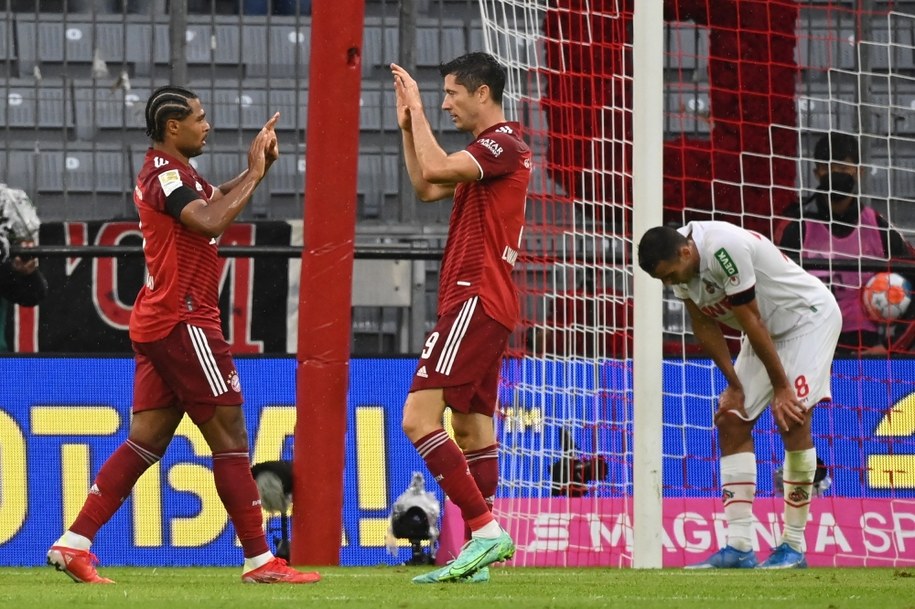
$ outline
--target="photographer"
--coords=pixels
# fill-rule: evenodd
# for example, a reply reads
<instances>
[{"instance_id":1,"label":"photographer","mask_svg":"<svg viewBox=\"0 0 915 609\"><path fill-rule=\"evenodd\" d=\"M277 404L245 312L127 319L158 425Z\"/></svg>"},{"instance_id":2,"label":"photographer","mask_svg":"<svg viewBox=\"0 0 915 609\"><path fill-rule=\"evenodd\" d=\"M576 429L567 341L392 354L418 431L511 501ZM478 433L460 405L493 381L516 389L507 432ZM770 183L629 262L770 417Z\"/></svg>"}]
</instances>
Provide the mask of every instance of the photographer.
<instances>
[{"instance_id":1,"label":"photographer","mask_svg":"<svg viewBox=\"0 0 915 609\"><path fill-rule=\"evenodd\" d=\"M32 202L24 191L11 188L4 184L0 184L0 321L2 328L0 335L0 352L8 352L12 343L12 304L29 307L34 307L46 296L48 289L47 281L38 268L38 259L22 254L10 256L11 245L21 248L34 246L37 241L40 222Z\"/></svg>"}]
</instances>

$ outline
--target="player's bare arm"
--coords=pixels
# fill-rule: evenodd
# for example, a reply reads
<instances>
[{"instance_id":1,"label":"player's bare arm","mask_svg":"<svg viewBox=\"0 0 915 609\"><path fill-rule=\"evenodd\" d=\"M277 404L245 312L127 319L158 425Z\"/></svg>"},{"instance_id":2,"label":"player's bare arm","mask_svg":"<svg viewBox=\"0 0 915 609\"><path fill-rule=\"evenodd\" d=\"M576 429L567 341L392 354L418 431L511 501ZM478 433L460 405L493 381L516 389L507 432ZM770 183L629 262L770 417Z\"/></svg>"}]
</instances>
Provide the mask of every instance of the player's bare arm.
<instances>
[{"instance_id":1,"label":"player's bare arm","mask_svg":"<svg viewBox=\"0 0 915 609\"><path fill-rule=\"evenodd\" d=\"M229 193L208 202L198 199L188 204L181 212L180 221L193 231L211 237L219 237L247 205L255 189L266 173L268 155L276 154L277 142L274 127L279 116L277 112L253 140L248 152L248 169L240 176L240 180L231 189Z\"/></svg>"},{"instance_id":2,"label":"player's bare arm","mask_svg":"<svg viewBox=\"0 0 915 609\"><path fill-rule=\"evenodd\" d=\"M726 379L728 387L720 394L715 419L730 411L735 411L742 417L746 416L744 409L744 393L743 388L734 368L730 352L718 322L701 311L694 301L686 299L685 304L691 320L693 332L705 351L713 360Z\"/></svg>"},{"instance_id":3,"label":"player's bare arm","mask_svg":"<svg viewBox=\"0 0 915 609\"><path fill-rule=\"evenodd\" d=\"M391 63L394 82L395 98L397 113L398 125L402 132L402 136L406 168L417 196L424 202L430 202L452 197L454 190L454 184L434 184L424 179L423 171L416 154L413 137L413 123L412 119L414 112L410 105L416 103L414 97L419 98L418 86L413 78L401 67ZM427 125L421 101L414 111L422 115Z\"/></svg>"},{"instance_id":4,"label":"player's bare arm","mask_svg":"<svg viewBox=\"0 0 915 609\"><path fill-rule=\"evenodd\" d=\"M773 388L772 413L779 428L786 431L794 424L804 424L806 417L806 410L797 397L796 393L787 376L770 334L761 317L755 298L747 303L733 306L733 312L754 351L766 369Z\"/></svg>"}]
</instances>

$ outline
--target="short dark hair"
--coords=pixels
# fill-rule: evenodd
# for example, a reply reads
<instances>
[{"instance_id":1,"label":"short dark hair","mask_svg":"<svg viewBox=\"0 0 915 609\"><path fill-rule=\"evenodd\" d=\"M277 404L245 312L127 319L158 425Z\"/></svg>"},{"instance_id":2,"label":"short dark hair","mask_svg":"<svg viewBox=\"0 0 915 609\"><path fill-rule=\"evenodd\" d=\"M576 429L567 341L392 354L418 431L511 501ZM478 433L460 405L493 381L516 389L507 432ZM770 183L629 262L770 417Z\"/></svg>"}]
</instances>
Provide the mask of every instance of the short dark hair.
<instances>
[{"instance_id":1,"label":"short dark hair","mask_svg":"<svg viewBox=\"0 0 915 609\"><path fill-rule=\"evenodd\" d=\"M182 120L192 113L188 100L199 98L196 94L186 88L170 85L157 88L150 96L147 102L145 113L146 125L146 133L153 141L160 142L164 141L166 121L173 119Z\"/></svg>"},{"instance_id":2,"label":"short dark hair","mask_svg":"<svg viewBox=\"0 0 915 609\"><path fill-rule=\"evenodd\" d=\"M660 226L647 230L638 244L638 264L646 272L652 275L660 262L674 260L678 255L680 248L688 243L687 238L674 228L667 226Z\"/></svg>"},{"instance_id":3,"label":"short dark hair","mask_svg":"<svg viewBox=\"0 0 915 609\"><path fill-rule=\"evenodd\" d=\"M848 134L837 132L829 132L822 135L817 141L814 150L814 158L817 163L826 164L833 162L851 162L856 165L860 163L860 156L858 139L854 136Z\"/></svg>"},{"instance_id":4,"label":"short dark hair","mask_svg":"<svg viewBox=\"0 0 915 609\"><path fill-rule=\"evenodd\" d=\"M454 75L457 83L467 88L469 92L476 91L480 86L485 84L489 87L493 101L501 105L506 79L506 69L492 55L482 52L471 52L440 65L440 73L443 78L449 75Z\"/></svg>"}]
</instances>

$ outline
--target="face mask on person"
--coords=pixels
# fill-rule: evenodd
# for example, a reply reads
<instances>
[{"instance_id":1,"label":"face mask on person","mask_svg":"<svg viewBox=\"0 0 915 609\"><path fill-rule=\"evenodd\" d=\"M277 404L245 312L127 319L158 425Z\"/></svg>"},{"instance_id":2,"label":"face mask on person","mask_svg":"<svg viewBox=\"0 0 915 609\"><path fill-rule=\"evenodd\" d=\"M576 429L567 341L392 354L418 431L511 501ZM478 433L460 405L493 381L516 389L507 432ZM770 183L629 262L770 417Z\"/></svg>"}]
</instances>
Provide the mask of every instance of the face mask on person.
<instances>
[{"instance_id":1,"label":"face mask on person","mask_svg":"<svg viewBox=\"0 0 915 609\"><path fill-rule=\"evenodd\" d=\"M843 201L850 196L855 196L857 192L857 187L855 176L851 174L843 172L831 172L822 176L816 193L818 203L822 206L830 204L834 205Z\"/></svg>"}]
</instances>

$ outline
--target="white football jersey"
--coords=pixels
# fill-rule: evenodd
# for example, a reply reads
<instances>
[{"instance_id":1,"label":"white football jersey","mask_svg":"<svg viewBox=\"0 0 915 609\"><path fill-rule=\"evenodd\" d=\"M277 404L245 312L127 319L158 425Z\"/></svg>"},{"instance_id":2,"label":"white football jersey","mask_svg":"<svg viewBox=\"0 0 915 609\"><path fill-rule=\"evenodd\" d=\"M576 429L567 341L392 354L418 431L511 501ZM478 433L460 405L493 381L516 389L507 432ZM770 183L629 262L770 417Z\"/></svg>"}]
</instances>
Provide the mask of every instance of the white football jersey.
<instances>
[{"instance_id":1,"label":"white football jersey","mask_svg":"<svg viewBox=\"0 0 915 609\"><path fill-rule=\"evenodd\" d=\"M682 300L690 299L707 315L733 328L741 330L727 298L755 287L756 302L763 321L774 340L796 332L802 333L819 324L825 310L838 307L832 294L819 279L808 273L787 257L768 239L762 235L725 222L704 221L690 223L677 230L695 242L700 259L698 275L689 282L672 286L674 294Z\"/></svg>"}]
</instances>

